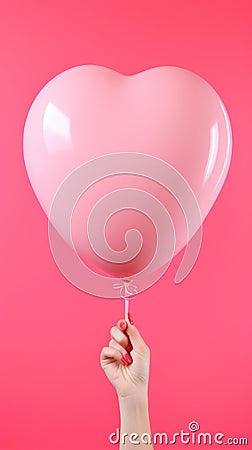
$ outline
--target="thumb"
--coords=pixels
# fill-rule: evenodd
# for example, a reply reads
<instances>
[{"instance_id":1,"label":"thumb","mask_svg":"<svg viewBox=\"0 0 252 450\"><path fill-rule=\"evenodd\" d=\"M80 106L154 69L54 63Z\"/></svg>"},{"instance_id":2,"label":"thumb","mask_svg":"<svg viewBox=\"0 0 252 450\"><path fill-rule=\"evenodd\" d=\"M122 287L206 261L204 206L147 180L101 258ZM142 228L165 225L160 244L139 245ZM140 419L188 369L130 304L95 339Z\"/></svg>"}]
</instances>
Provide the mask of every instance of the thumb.
<instances>
[{"instance_id":1,"label":"thumb","mask_svg":"<svg viewBox=\"0 0 252 450\"><path fill-rule=\"evenodd\" d=\"M126 333L128 336L134 350L140 353L142 353L148 350L148 348L140 333L137 328L134 324L131 316L129 314L128 316Z\"/></svg>"}]
</instances>

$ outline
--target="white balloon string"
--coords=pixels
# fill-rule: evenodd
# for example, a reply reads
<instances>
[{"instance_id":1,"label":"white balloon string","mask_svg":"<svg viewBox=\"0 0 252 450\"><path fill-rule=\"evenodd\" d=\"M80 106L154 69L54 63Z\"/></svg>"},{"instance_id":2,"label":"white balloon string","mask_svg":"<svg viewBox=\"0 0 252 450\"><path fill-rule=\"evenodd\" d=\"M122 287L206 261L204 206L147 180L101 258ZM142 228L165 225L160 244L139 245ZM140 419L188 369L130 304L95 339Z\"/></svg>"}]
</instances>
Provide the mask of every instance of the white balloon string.
<instances>
[{"instance_id":1,"label":"white balloon string","mask_svg":"<svg viewBox=\"0 0 252 450\"><path fill-rule=\"evenodd\" d=\"M114 283L113 285L115 289L120 289L120 295L121 297L124 301L125 320L127 321L128 320L129 306L129 301L135 298L138 293L138 291L137 286L132 284L133 280L123 280L125 279L121 280L121 283Z\"/></svg>"},{"instance_id":2,"label":"white balloon string","mask_svg":"<svg viewBox=\"0 0 252 450\"><path fill-rule=\"evenodd\" d=\"M125 314L125 318L126 322L128 320L129 306L129 300L127 299L125 299L124 306Z\"/></svg>"}]
</instances>

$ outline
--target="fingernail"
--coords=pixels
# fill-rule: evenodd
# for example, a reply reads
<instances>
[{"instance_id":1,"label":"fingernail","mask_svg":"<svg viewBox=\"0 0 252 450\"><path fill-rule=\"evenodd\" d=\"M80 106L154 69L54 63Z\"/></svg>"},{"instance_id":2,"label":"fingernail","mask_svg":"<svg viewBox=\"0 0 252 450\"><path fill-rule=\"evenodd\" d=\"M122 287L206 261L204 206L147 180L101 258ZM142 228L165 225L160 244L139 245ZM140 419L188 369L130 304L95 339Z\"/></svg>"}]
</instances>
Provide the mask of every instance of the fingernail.
<instances>
[{"instance_id":1,"label":"fingernail","mask_svg":"<svg viewBox=\"0 0 252 450\"><path fill-rule=\"evenodd\" d=\"M125 320L124 322L123 320L119 322L119 327L121 330L125 330L126 326Z\"/></svg>"},{"instance_id":2,"label":"fingernail","mask_svg":"<svg viewBox=\"0 0 252 450\"><path fill-rule=\"evenodd\" d=\"M134 323L134 322L131 315L130 314L129 312L128 315L128 319L131 325L135 324Z\"/></svg>"},{"instance_id":3,"label":"fingernail","mask_svg":"<svg viewBox=\"0 0 252 450\"><path fill-rule=\"evenodd\" d=\"M128 363L124 357L123 358L122 356L121 361L126 367L128 364Z\"/></svg>"},{"instance_id":4,"label":"fingernail","mask_svg":"<svg viewBox=\"0 0 252 450\"><path fill-rule=\"evenodd\" d=\"M134 349L133 348L131 344L129 344L124 348L128 351L126 352L130 352Z\"/></svg>"},{"instance_id":5,"label":"fingernail","mask_svg":"<svg viewBox=\"0 0 252 450\"><path fill-rule=\"evenodd\" d=\"M125 359L127 363L130 364L133 362L132 358L127 352L124 356L124 361Z\"/></svg>"}]
</instances>

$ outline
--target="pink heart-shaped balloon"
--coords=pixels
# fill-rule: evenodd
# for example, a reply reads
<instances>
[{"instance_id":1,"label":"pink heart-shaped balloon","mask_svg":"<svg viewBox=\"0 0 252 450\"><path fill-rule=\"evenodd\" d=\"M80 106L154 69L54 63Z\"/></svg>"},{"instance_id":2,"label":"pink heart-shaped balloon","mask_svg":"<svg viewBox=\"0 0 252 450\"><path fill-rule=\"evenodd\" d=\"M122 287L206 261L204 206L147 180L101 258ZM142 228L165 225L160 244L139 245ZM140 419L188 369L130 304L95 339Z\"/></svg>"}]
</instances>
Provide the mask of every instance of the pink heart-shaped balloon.
<instances>
[{"instance_id":1,"label":"pink heart-shaped balloon","mask_svg":"<svg viewBox=\"0 0 252 450\"><path fill-rule=\"evenodd\" d=\"M34 101L27 116L24 133L24 149L25 163L31 184L44 211L48 215L57 189L70 173L88 161L108 154L131 153L133 165L135 154L151 155L164 161L176 169L189 184L197 199L203 220L208 213L220 192L228 171L231 155L231 129L229 119L223 103L212 87L200 77L184 69L166 66L153 68L131 76L122 75L110 69L92 65L83 65L65 71L54 78L42 89ZM104 239L98 221L90 227L90 233L94 232L95 240L94 249L90 244L85 228L92 208L99 200L114 190L132 188L130 194L144 190L156 197L170 213L176 233L175 255L187 243L187 232L181 204L162 186L149 178L132 174L116 174L106 177L89 188L75 206L72 217L73 238L77 251L90 267L120 277L130 276L142 270L151 259L156 248L155 225L141 210L127 208L108 217L104 233L109 245L108 258L98 256L95 251L103 253ZM140 230L144 244L139 252L140 238L139 234L128 235L129 240L125 250L125 234L132 228ZM61 235L62 227L60 219L55 225ZM162 238L169 240L169 233ZM164 263L165 256L160 263Z\"/></svg>"}]
</instances>

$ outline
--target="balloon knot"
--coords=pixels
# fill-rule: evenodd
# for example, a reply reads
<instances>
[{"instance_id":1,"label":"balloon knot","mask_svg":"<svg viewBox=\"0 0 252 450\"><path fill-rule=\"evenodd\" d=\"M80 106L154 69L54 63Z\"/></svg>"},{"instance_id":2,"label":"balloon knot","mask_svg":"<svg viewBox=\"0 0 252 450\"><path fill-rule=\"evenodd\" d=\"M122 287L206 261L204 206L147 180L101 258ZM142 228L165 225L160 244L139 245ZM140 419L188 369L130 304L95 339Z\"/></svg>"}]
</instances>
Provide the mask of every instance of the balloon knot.
<instances>
[{"instance_id":1,"label":"balloon knot","mask_svg":"<svg viewBox=\"0 0 252 450\"><path fill-rule=\"evenodd\" d=\"M127 300L131 300L135 298L138 293L138 290L136 285L132 284L134 280L122 279L120 283L114 283L113 287L116 289L120 289L120 294L122 299Z\"/></svg>"}]
</instances>

